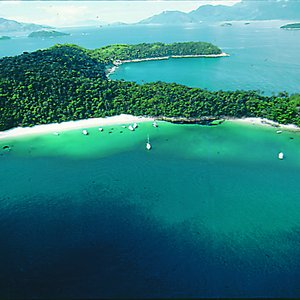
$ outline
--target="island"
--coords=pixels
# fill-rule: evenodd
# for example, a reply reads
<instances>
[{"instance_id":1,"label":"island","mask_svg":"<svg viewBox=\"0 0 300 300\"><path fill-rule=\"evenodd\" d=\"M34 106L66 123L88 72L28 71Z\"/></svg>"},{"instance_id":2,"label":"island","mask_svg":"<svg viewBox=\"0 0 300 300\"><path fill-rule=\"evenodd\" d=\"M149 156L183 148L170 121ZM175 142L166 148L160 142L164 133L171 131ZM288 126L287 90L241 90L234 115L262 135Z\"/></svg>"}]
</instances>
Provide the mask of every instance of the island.
<instances>
[{"instance_id":1,"label":"island","mask_svg":"<svg viewBox=\"0 0 300 300\"><path fill-rule=\"evenodd\" d=\"M221 26L226 27L231 27L232 25L232 23L227 22L222 24L221 25Z\"/></svg>"},{"instance_id":2,"label":"island","mask_svg":"<svg viewBox=\"0 0 300 300\"><path fill-rule=\"evenodd\" d=\"M29 34L28 37L33 38L51 38L55 37L66 36L70 35L69 33L65 33L52 30L39 30L41 31L36 31Z\"/></svg>"},{"instance_id":3,"label":"island","mask_svg":"<svg viewBox=\"0 0 300 300\"><path fill-rule=\"evenodd\" d=\"M141 84L119 80L109 80L106 75L106 68L114 61L120 59L138 59L157 56L170 55L188 55L221 54L222 50L213 44L201 43L178 43L167 45L158 43L150 44L106 46L95 50L90 50L74 45L56 45L48 49L23 54L18 56L2 58L0 62L0 131L18 127L25 127L43 124L56 123L93 118L100 118L125 114L150 117L186 120L190 119L196 122L230 118L260 117L275 121L281 124L294 124L300 127L300 95L289 95L285 92L270 96L266 96L256 91L210 91L199 88L193 88L174 83L157 82Z\"/></svg>"},{"instance_id":4,"label":"island","mask_svg":"<svg viewBox=\"0 0 300 300\"><path fill-rule=\"evenodd\" d=\"M0 40L10 40L11 38L12 37L6 36L0 36Z\"/></svg>"},{"instance_id":5,"label":"island","mask_svg":"<svg viewBox=\"0 0 300 300\"><path fill-rule=\"evenodd\" d=\"M290 24L287 24L280 27L282 29L295 30L299 30L300 28L300 23L294 23Z\"/></svg>"}]
</instances>

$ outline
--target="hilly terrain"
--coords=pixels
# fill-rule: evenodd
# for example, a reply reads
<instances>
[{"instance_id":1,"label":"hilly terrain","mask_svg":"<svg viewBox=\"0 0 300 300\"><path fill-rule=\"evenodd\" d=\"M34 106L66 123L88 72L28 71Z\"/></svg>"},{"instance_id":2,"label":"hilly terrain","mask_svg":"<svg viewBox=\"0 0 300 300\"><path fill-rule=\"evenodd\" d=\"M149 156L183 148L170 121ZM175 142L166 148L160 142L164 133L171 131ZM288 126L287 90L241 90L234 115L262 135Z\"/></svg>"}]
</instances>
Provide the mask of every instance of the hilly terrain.
<instances>
[{"instance_id":1,"label":"hilly terrain","mask_svg":"<svg viewBox=\"0 0 300 300\"><path fill-rule=\"evenodd\" d=\"M157 24L161 25L176 24L187 24L191 23L195 24L207 21L229 21L252 20L300 20L300 1L288 0L270 0L260 1L244 0L232 6L218 5L204 5L189 13L174 11L166 11L162 13L140 21L138 24Z\"/></svg>"},{"instance_id":2,"label":"hilly terrain","mask_svg":"<svg viewBox=\"0 0 300 300\"><path fill-rule=\"evenodd\" d=\"M36 24L19 22L16 21L3 18L0 18L0 36L3 32L3 35L13 35L17 33L22 33L24 34L44 29L48 29L52 28L49 26L40 25Z\"/></svg>"}]
</instances>

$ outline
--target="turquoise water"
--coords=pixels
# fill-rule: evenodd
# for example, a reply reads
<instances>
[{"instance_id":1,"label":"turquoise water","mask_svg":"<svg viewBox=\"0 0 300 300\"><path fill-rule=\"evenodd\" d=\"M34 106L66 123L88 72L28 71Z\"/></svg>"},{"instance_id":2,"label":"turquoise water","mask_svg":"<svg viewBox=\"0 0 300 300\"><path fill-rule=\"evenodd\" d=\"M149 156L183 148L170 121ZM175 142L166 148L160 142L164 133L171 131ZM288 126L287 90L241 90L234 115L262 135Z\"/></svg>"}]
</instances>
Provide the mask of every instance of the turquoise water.
<instances>
[{"instance_id":1,"label":"turquoise water","mask_svg":"<svg viewBox=\"0 0 300 300\"><path fill-rule=\"evenodd\" d=\"M297 54L300 50L300 32L279 30L278 28L262 28L258 27L254 28L240 26L236 28L223 28L213 27L203 32L203 28L193 28L184 33L186 33L192 41L197 39L212 42L220 47L225 52L231 55L230 57L222 58L173 59L162 61L153 61L138 63L122 64L111 77L111 79L121 79L133 81L140 83L157 81L174 82L193 87L199 87L211 90L234 90L238 89L247 90L258 90L270 95L282 91L287 91L290 93L300 92L300 61L296 59ZM184 32L183 30L177 30L176 35Z\"/></svg>"},{"instance_id":2,"label":"turquoise water","mask_svg":"<svg viewBox=\"0 0 300 300\"><path fill-rule=\"evenodd\" d=\"M64 29L72 35L51 39L31 39L22 37L0 42L0 57L5 56L20 54L24 51L32 51L49 47L57 43L72 43L92 49L111 44L121 43L164 42L169 43L183 41L206 41L216 44L224 51L230 54L230 58L214 59L205 59L175 60L134 64L124 64L111 78L122 78L139 82L147 82L160 80L185 84L189 86L205 88L212 90L224 89L222 90L249 89L260 90L268 94L281 91L287 91L291 93L300 92L300 62L297 58L300 51L300 32L283 30L279 28L285 22L275 21L271 22L254 22L247 26L235 23L233 27L224 27L212 24L204 24L195 27L153 26L111 26L98 28Z\"/></svg>"},{"instance_id":3,"label":"turquoise water","mask_svg":"<svg viewBox=\"0 0 300 300\"><path fill-rule=\"evenodd\" d=\"M80 130L64 132L57 136L47 134L1 141L0 146L11 145L12 151L1 151L0 200L1 248L0 263L1 267L0 296L14 298L77 297L234 297L288 297L299 296L299 243L300 207L298 185L300 178L300 133L286 131L276 135L276 129L225 122L218 126L176 125L160 122L157 129L149 123L141 123L136 131L132 132L117 125L107 127L100 133L97 128L89 129L89 136L83 136ZM144 150L148 133L153 147L151 151ZM277 157L279 151L286 153L282 162Z\"/></svg>"},{"instance_id":4,"label":"turquoise water","mask_svg":"<svg viewBox=\"0 0 300 300\"><path fill-rule=\"evenodd\" d=\"M300 207L298 187L300 176L300 133L285 131L276 135L276 128L260 127L226 122L218 126L176 125L160 122L157 129L149 123L141 123L135 133L118 125L105 127L103 133L92 127L86 137L78 130L63 132L58 136L48 134L0 140L0 298L76 298L217 297L299 297L300 258ZM71 36L48 40L20 38L0 42L0 56L13 55L48 47L56 43L74 43L91 49L112 43L165 42L200 40L215 43L232 56L218 59L183 59L122 65L112 77L143 82L159 80L172 81L209 89L259 89L269 94L279 91L299 92L300 65L297 59L300 48L299 32L278 30L279 23L260 23L244 26L221 27L206 24L196 27L157 27L133 26L80 29L70 29ZM153 147L151 151L144 150L148 134ZM276 157L281 150L286 155L282 162ZM7 145L11 146L11 151L1 149Z\"/></svg>"}]
</instances>

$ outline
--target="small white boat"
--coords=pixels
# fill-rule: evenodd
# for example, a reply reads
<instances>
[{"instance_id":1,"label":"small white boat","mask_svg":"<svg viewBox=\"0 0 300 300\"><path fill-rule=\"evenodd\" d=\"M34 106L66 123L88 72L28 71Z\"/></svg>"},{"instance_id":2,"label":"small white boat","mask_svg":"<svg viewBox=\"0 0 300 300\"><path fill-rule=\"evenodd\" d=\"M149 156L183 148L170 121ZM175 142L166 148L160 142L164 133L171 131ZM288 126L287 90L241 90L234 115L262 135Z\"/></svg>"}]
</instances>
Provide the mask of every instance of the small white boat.
<instances>
[{"instance_id":1,"label":"small white boat","mask_svg":"<svg viewBox=\"0 0 300 300\"><path fill-rule=\"evenodd\" d=\"M59 132L54 132L53 135L58 136L60 135Z\"/></svg>"},{"instance_id":2,"label":"small white boat","mask_svg":"<svg viewBox=\"0 0 300 300\"><path fill-rule=\"evenodd\" d=\"M281 134L283 132L281 130L277 130L276 132L277 134Z\"/></svg>"},{"instance_id":3,"label":"small white boat","mask_svg":"<svg viewBox=\"0 0 300 300\"><path fill-rule=\"evenodd\" d=\"M88 135L88 131L85 129L83 130L82 131L83 136L84 135Z\"/></svg>"},{"instance_id":4,"label":"small white boat","mask_svg":"<svg viewBox=\"0 0 300 300\"><path fill-rule=\"evenodd\" d=\"M128 128L129 130L134 131L135 130L133 126L131 125L129 125Z\"/></svg>"},{"instance_id":5,"label":"small white boat","mask_svg":"<svg viewBox=\"0 0 300 300\"><path fill-rule=\"evenodd\" d=\"M284 156L283 152L281 152L278 154L278 158L281 160L283 160Z\"/></svg>"},{"instance_id":6,"label":"small white boat","mask_svg":"<svg viewBox=\"0 0 300 300\"><path fill-rule=\"evenodd\" d=\"M136 123L135 124L134 122L133 127L135 130L138 126L138 124Z\"/></svg>"},{"instance_id":7,"label":"small white boat","mask_svg":"<svg viewBox=\"0 0 300 300\"><path fill-rule=\"evenodd\" d=\"M157 128L158 126L156 122L154 121L152 125L153 125L153 127Z\"/></svg>"},{"instance_id":8,"label":"small white boat","mask_svg":"<svg viewBox=\"0 0 300 300\"><path fill-rule=\"evenodd\" d=\"M146 145L146 149L148 150L151 150L152 147L150 143L149 136L148 137Z\"/></svg>"},{"instance_id":9,"label":"small white boat","mask_svg":"<svg viewBox=\"0 0 300 300\"><path fill-rule=\"evenodd\" d=\"M98 129L101 133L103 130L103 128L101 127Z\"/></svg>"},{"instance_id":10,"label":"small white boat","mask_svg":"<svg viewBox=\"0 0 300 300\"><path fill-rule=\"evenodd\" d=\"M120 126L123 128L126 128L126 126L124 125Z\"/></svg>"}]
</instances>

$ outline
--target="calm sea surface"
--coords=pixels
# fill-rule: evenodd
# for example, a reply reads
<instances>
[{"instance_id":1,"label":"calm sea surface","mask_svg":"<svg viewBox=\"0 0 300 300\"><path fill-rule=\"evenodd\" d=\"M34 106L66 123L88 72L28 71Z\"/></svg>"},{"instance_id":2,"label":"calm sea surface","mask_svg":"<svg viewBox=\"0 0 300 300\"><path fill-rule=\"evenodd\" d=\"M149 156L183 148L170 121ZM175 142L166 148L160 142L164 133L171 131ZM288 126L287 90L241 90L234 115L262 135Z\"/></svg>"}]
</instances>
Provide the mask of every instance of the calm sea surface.
<instances>
[{"instance_id":1,"label":"calm sea surface","mask_svg":"<svg viewBox=\"0 0 300 300\"><path fill-rule=\"evenodd\" d=\"M150 123L142 123L134 133L118 125L107 127L100 133L97 128L89 129L89 136L83 136L80 130L64 132L57 136L50 133L44 135L0 140L0 298L102 298L119 297L134 298L159 297L300 297L300 196L298 187L300 180L300 133L285 131L277 135L276 129L226 122L218 126L176 125L160 122L157 129ZM59 42L75 43L92 49L106 44L162 41L166 42L200 40L213 42L232 55L228 58L214 59L183 59L135 64L123 64L112 77L138 81L164 80L213 89L260 89L268 93L284 90L299 92L300 64L297 58L300 51L299 32L282 31L272 26L252 24L247 26L231 27L209 26L196 28L120 27L86 29L85 34L74 28L71 36L55 40L34 40L23 38L0 42L0 55L11 55L47 47ZM151 151L144 150L148 134L153 147ZM282 162L276 157L281 150L286 155ZM11 151L3 150L6 145L11 146Z\"/></svg>"},{"instance_id":2,"label":"calm sea surface","mask_svg":"<svg viewBox=\"0 0 300 300\"><path fill-rule=\"evenodd\" d=\"M276 135L276 129L225 123L215 127L174 125L162 122L157 129L149 123L142 123L134 133L117 125L104 128L102 134L95 128L89 130L90 136L85 136L78 130L62 133L59 137L51 134L0 141L1 148L6 145L13 146L10 152L1 150L0 235L1 248L0 253L0 294L2 298L109 297L222 297L299 296L300 258L300 205L298 184L300 180L300 134L286 131ZM151 151L144 150L148 133L153 147ZM282 162L277 157L279 151L286 153Z\"/></svg>"}]
</instances>

